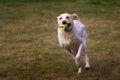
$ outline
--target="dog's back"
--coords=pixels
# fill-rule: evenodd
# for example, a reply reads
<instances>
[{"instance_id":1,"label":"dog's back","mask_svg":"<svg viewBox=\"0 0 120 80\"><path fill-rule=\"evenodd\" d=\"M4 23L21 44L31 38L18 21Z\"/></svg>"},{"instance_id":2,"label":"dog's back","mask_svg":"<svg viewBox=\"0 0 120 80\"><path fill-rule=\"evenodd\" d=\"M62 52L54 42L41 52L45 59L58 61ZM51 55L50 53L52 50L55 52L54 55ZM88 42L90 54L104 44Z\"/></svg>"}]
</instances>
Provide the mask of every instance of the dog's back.
<instances>
[{"instance_id":1,"label":"dog's back","mask_svg":"<svg viewBox=\"0 0 120 80\"><path fill-rule=\"evenodd\" d=\"M73 14L73 22L74 26L73 30L75 31L73 31L76 37L80 37L79 36L82 38L86 38L87 36L86 30L85 29L85 25L82 23L81 22L77 14Z\"/></svg>"},{"instance_id":2,"label":"dog's back","mask_svg":"<svg viewBox=\"0 0 120 80\"><path fill-rule=\"evenodd\" d=\"M72 21L74 22L73 32L75 37L76 36L81 42L80 38L87 38L87 34L85 29L85 25L84 24L79 21L81 20L76 20Z\"/></svg>"}]
</instances>

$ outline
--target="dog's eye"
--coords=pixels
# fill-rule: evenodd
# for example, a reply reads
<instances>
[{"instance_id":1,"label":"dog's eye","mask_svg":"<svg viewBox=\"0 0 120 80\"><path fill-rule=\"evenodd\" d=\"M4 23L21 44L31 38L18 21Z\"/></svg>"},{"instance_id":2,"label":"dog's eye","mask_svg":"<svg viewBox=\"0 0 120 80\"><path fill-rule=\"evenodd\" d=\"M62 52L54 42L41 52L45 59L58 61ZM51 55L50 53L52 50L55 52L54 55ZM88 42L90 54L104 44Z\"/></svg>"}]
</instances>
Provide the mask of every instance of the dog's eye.
<instances>
[{"instance_id":1,"label":"dog's eye","mask_svg":"<svg viewBox=\"0 0 120 80\"><path fill-rule=\"evenodd\" d=\"M58 18L61 20L62 18L63 17Z\"/></svg>"},{"instance_id":2,"label":"dog's eye","mask_svg":"<svg viewBox=\"0 0 120 80\"><path fill-rule=\"evenodd\" d=\"M69 16L65 17L68 18L69 18Z\"/></svg>"}]
</instances>

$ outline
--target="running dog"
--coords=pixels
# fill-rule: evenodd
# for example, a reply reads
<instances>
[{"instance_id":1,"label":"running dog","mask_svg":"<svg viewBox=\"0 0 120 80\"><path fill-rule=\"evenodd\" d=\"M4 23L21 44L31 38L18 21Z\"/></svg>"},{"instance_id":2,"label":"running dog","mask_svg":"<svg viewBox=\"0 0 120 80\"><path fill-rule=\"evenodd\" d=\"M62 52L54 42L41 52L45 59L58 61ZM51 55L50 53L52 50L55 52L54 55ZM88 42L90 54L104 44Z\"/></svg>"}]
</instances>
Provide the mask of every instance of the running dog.
<instances>
[{"instance_id":1,"label":"running dog","mask_svg":"<svg viewBox=\"0 0 120 80\"><path fill-rule=\"evenodd\" d=\"M80 20L77 14L76 14L62 13L64 14L60 14L57 18L56 16L58 27L58 39L60 46L61 47L67 51L68 51L68 53L72 56L75 61L75 62L78 67L78 73L81 73L82 69L82 64L80 58L81 50L83 50L85 57L86 66L85 64L86 69L89 69L90 68L89 59L86 46L86 41L87 35L86 31L85 26ZM61 27L61 25L66 25L66 27L64 28Z\"/></svg>"}]
</instances>

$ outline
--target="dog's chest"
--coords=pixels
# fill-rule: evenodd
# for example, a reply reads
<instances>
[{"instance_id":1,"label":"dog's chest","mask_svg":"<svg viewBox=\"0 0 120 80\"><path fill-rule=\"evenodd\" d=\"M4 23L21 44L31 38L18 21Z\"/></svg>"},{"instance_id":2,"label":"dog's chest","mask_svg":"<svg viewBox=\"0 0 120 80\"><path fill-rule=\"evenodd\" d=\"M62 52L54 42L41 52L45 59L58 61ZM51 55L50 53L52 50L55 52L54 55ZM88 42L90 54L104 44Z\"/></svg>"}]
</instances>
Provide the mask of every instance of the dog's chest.
<instances>
[{"instance_id":1,"label":"dog's chest","mask_svg":"<svg viewBox=\"0 0 120 80\"><path fill-rule=\"evenodd\" d=\"M60 31L58 29L58 39L60 46L61 47L66 49L71 48L75 47L73 48L77 47L76 48L79 46L80 42L75 38L73 33L72 32L68 32Z\"/></svg>"}]
</instances>

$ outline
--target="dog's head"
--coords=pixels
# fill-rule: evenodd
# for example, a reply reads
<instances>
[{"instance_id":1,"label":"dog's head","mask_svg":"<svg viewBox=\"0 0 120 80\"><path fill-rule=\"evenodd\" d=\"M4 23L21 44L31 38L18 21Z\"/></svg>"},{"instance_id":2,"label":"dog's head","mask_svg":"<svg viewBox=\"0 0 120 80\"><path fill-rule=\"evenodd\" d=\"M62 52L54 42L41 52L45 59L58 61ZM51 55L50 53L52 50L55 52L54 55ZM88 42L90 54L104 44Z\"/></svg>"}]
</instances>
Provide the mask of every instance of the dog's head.
<instances>
[{"instance_id":1,"label":"dog's head","mask_svg":"<svg viewBox=\"0 0 120 80\"><path fill-rule=\"evenodd\" d=\"M73 27L73 18L72 14L66 13L64 13L62 14L57 17L56 17L59 28L60 28L60 25L66 25L66 27L64 29L65 33L66 32L70 31Z\"/></svg>"}]
</instances>

